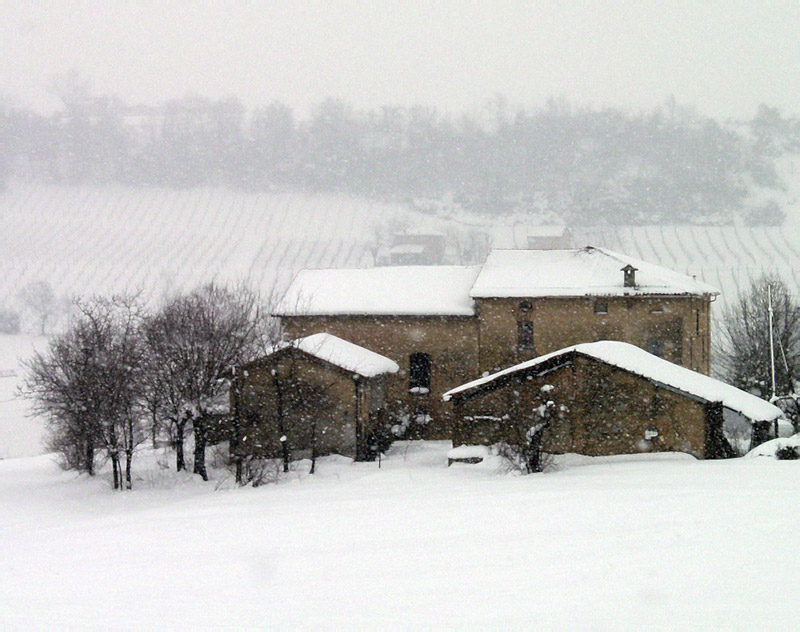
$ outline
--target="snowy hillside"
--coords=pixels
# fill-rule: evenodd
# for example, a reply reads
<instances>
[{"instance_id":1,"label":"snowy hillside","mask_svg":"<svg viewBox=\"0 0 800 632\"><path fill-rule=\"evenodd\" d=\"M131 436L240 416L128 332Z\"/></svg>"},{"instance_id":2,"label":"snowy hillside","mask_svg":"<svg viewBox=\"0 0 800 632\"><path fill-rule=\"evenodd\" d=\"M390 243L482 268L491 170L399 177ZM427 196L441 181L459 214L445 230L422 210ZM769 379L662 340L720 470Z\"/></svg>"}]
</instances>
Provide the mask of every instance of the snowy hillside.
<instances>
[{"instance_id":1,"label":"snowy hillside","mask_svg":"<svg viewBox=\"0 0 800 632\"><path fill-rule=\"evenodd\" d=\"M503 220L450 215L437 217L417 212L402 204L376 203L346 196L285 193L252 193L206 188L184 190L112 187L59 187L16 183L0 196L0 298L11 298L28 283L47 280L60 295L103 293L141 288L156 296L163 292L190 287L208 280L248 279L267 293L273 286L283 289L300 268L372 267L381 230L394 218L409 229L441 231L466 230L488 233L491 247L526 248L528 225L519 219ZM731 298L753 278L765 272L777 270L793 288L800 284L800 216L791 213L783 227L717 226L660 226L572 227L576 246L591 244L609 248L690 274L723 290L723 301Z\"/></svg>"},{"instance_id":2,"label":"snowy hillside","mask_svg":"<svg viewBox=\"0 0 800 632\"><path fill-rule=\"evenodd\" d=\"M697 461L686 455L668 454L603 458L563 457L560 471L536 476L505 475L486 465L446 467L449 442L397 443L381 466L332 456L320 459L318 474L308 477L308 462L299 462L287 482L259 487L223 490L159 468L140 454L133 493L112 493L107 474L93 480L59 471L48 457L0 461L0 626L4 629L72 628L87 629L528 629L599 630L642 629L792 629L799 594L793 552L799 547L797 482L798 462L752 459Z\"/></svg>"},{"instance_id":3,"label":"snowy hillside","mask_svg":"<svg viewBox=\"0 0 800 632\"><path fill-rule=\"evenodd\" d=\"M12 295L27 283L47 280L60 295L85 294L143 288L154 293L190 287L212 279L247 279L267 290L275 282L285 286L297 270L306 267L358 267L372 265L371 246L375 245L377 224L400 207L341 196L234 192L209 188L186 190L110 187L67 187L14 184L0 196L0 297Z\"/></svg>"}]
</instances>

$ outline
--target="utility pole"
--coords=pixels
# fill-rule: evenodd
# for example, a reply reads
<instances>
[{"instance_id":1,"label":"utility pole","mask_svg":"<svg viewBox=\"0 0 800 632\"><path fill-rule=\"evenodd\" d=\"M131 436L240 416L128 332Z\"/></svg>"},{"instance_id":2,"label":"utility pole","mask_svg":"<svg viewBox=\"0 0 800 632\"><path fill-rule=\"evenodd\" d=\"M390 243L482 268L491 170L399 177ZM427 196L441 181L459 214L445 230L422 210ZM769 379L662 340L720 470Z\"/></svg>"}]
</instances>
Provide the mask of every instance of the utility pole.
<instances>
[{"instance_id":1,"label":"utility pole","mask_svg":"<svg viewBox=\"0 0 800 632\"><path fill-rule=\"evenodd\" d=\"M770 355L771 377L771 395L770 402L774 404L776 400L775 364L774 347L773 322L773 309L771 299L771 285L768 285L768 303L769 325ZM777 417L774 422L775 439L779 438L779 423Z\"/></svg>"},{"instance_id":2,"label":"utility pole","mask_svg":"<svg viewBox=\"0 0 800 632\"><path fill-rule=\"evenodd\" d=\"M771 299L771 285L768 285L768 303L769 325L770 356L771 374L771 396L770 401L773 402L776 397L775 368L774 347L773 324L773 311Z\"/></svg>"}]
</instances>

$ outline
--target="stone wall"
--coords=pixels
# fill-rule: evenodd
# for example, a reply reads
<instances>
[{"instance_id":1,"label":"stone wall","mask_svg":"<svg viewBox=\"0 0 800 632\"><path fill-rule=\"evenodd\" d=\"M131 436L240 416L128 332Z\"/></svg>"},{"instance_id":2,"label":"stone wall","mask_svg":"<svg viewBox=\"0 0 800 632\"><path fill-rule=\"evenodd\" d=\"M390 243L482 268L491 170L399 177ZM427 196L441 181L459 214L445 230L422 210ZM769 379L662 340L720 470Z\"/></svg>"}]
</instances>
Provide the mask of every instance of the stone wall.
<instances>
[{"instance_id":1,"label":"stone wall","mask_svg":"<svg viewBox=\"0 0 800 632\"><path fill-rule=\"evenodd\" d=\"M494 372L533 358L579 343L601 340L620 340L650 351L650 343L663 341L663 358L705 374L710 371L709 316L709 301L696 297L610 297L548 298L478 299L477 308L480 325L480 372ZM533 349L518 348L518 322L531 321L533 329Z\"/></svg>"},{"instance_id":2,"label":"stone wall","mask_svg":"<svg viewBox=\"0 0 800 632\"><path fill-rule=\"evenodd\" d=\"M706 405L702 401L652 383L645 379L601 362L577 355L573 362L541 377L521 371L503 386L457 405L454 444L492 444L506 439L513 423L534 424L537 420L535 409L539 403L542 385L553 385L552 398L558 404L564 403L569 409L564 419L554 423L545 435L545 450L556 453L573 452L593 456L635 453L649 451L680 451L703 458L706 447ZM648 439L647 431L655 431L657 435ZM499 412L509 415L504 420Z\"/></svg>"},{"instance_id":3,"label":"stone wall","mask_svg":"<svg viewBox=\"0 0 800 632\"><path fill-rule=\"evenodd\" d=\"M301 317L284 317L282 321L290 338L297 338L321 332L327 332L385 356L398 363L400 370L397 374L387 376L387 405L392 411L397 409L390 404L399 401L412 412L427 409L431 422L419 429L423 437L433 439L450 439L450 408L441 401L442 394L455 386L475 378L478 365L478 350L477 319L473 317L332 316L305 316ZM431 359L431 387L429 393L409 393L410 356L415 353L427 353Z\"/></svg>"},{"instance_id":4,"label":"stone wall","mask_svg":"<svg viewBox=\"0 0 800 632\"><path fill-rule=\"evenodd\" d=\"M476 317L343 316L298 316L281 318L291 339L325 331L390 358L399 364L400 372L387 378L387 399L413 413L427 411L431 418L429 425L417 429L422 438L443 439L452 438L452 409L441 402L442 393L478 377L486 371L493 372L532 358L579 343L610 339L628 342L647 350L651 342L662 341L664 358L705 374L710 370L709 301L698 297L633 297L603 298L606 304L596 305L595 298L478 299ZM431 359L431 387L428 393L409 393L409 364L411 353L428 353ZM518 324L521 320L533 322L533 349L520 349L518 345Z\"/></svg>"},{"instance_id":5,"label":"stone wall","mask_svg":"<svg viewBox=\"0 0 800 632\"><path fill-rule=\"evenodd\" d=\"M354 379L353 375L298 351L288 350L244 367L247 374L243 381L239 406L247 437L242 446L244 453L269 458L281 457L281 435L285 433L293 459L309 457L313 440L318 455L335 453L355 458L362 456L363 446L358 444L371 432L370 410L381 397L384 386L384 377ZM284 413L284 429L280 429L277 411L280 404ZM271 373L277 371L278 385ZM280 387L281 400L279 404L278 391Z\"/></svg>"}]
</instances>

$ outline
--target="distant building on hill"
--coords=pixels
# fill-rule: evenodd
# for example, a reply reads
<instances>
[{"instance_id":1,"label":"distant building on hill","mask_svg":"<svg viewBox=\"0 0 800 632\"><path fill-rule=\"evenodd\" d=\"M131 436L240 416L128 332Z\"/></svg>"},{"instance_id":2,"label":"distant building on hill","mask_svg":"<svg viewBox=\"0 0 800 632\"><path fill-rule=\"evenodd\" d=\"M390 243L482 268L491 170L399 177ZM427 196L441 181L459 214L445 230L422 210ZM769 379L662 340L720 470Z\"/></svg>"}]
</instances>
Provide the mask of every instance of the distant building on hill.
<instances>
[{"instance_id":1,"label":"distant building on hill","mask_svg":"<svg viewBox=\"0 0 800 632\"><path fill-rule=\"evenodd\" d=\"M560 225L544 225L532 227L528 230L527 241L527 245L529 249L544 250L561 250L573 248L573 239L571 231L566 226Z\"/></svg>"},{"instance_id":2,"label":"distant building on hill","mask_svg":"<svg viewBox=\"0 0 800 632\"><path fill-rule=\"evenodd\" d=\"M380 265L438 265L443 263L445 248L445 236L438 233L397 233L392 236L391 245L379 260Z\"/></svg>"}]
</instances>

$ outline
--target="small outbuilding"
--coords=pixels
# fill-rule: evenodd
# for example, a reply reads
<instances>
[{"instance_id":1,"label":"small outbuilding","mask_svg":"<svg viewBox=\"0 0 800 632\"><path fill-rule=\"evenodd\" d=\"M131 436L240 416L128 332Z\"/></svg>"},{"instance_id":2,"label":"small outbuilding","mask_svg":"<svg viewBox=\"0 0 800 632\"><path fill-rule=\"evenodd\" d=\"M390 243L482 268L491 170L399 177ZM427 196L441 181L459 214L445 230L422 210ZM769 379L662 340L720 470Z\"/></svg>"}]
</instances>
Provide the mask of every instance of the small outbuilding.
<instances>
[{"instance_id":1,"label":"small outbuilding","mask_svg":"<svg viewBox=\"0 0 800 632\"><path fill-rule=\"evenodd\" d=\"M529 228L527 236L527 245L528 249L541 250L564 250L573 248L573 241L571 231L565 225L542 225Z\"/></svg>"},{"instance_id":2,"label":"small outbuilding","mask_svg":"<svg viewBox=\"0 0 800 632\"><path fill-rule=\"evenodd\" d=\"M452 403L455 409L454 445L490 445L505 440L513 421L529 421L531 428L538 423L537 409L541 404L543 392L567 412L546 429L542 448L551 453L573 452L591 456L600 456L651 451L677 451L689 453L699 458L724 458L733 454L722 430L724 408L731 410L751 421L754 442L761 440L764 429L782 415L781 410L772 404L723 382L667 361L626 342L600 341L571 346L483 377L448 391L442 398Z\"/></svg>"},{"instance_id":3,"label":"small outbuilding","mask_svg":"<svg viewBox=\"0 0 800 632\"><path fill-rule=\"evenodd\" d=\"M396 362L386 357L328 333L319 333L274 346L265 356L238 369L236 388L232 389L232 406L236 407L243 429L237 450L242 455L276 458L287 448L294 458L335 453L361 460L369 458L372 432L383 420L386 405L385 377L400 370Z\"/></svg>"}]
</instances>

